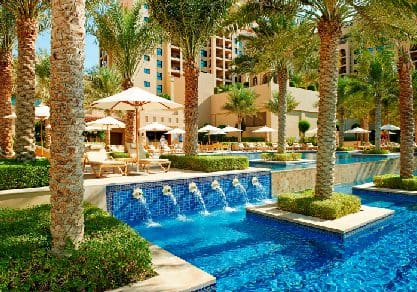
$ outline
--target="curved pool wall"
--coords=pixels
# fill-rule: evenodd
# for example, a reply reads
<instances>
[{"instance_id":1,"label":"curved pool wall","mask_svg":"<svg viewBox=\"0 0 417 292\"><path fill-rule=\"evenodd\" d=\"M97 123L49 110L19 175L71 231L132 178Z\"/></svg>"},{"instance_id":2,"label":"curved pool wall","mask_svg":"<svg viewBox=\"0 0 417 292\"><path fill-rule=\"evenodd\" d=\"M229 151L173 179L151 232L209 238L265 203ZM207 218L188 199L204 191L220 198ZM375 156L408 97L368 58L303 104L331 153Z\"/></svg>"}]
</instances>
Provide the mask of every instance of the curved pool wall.
<instances>
[{"instance_id":1,"label":"curved pool wall","mask_svg":"<svg viewBox=\"0 0 417 292\"><path fill-rule=\"evenodd\" d=\"M225 208L225 203L221 195L225 195L228 208L247 203L255 203L272 197L271 186L271 171L260 171L258 172L244 172L227 175L205 176L182 179L168 180L127 184L115 184L106 186L106 199L107 209L112 215L121 220L126 222L151 219L156 220L169 217L175 217L179 215L186 215L190 213L196 213L204 211L203 205L195 191L197 188L204 202L204 206L207 212L220 209ZM146 203L146 205L141 201L133 196L134 191L138 192L139 188ZM168 186L170 187L172 196L167 195L166 191ZM218 189L213 185L213 181L218 181ZM196 188L190 189L191 183L195 184Z\"/></svg>"}]
</instances>

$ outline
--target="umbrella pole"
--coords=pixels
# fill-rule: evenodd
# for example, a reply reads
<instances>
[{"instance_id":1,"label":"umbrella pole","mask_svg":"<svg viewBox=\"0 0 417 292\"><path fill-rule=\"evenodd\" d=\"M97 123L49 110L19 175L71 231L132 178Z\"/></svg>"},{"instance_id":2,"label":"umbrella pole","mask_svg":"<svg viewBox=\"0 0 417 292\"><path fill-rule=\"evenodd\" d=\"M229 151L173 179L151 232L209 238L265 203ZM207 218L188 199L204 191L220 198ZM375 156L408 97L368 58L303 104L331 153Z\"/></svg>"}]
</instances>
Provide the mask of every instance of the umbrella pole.
<instances>
[{"instance_id":1,"label":"umbrella pole","mask_svg":"<svg viewBox=\"0 0 417 292\"><path fill-rule=\"evenodd\" d=\"M41 150L41 155L43 158L43 137L42 122L42 118L40 121L40 134Z\"/></svg>"},{"instance_id":2,"label":"umbrella pole","mask_svg":"<svg viewBox=\"0 0 417 292\"><path fill-rule=\"evenodd\" d=\"M107 125L106 138L106 146L109 147L110 143L110 127L111 126Z\"/></svg>"},{"instance_id":3,"label":"umbrella pole","mask_svg":"<svg viewBox=\"0 0 417 292\"><path fill-rule=\"evenodd\" d=\"M139 124L139 111L137 105L135 108L136 130L136 149L137 167L137 172L139 172L139 155L140 151L139 150L140 145Z\"/></svg>"}]
</instances>

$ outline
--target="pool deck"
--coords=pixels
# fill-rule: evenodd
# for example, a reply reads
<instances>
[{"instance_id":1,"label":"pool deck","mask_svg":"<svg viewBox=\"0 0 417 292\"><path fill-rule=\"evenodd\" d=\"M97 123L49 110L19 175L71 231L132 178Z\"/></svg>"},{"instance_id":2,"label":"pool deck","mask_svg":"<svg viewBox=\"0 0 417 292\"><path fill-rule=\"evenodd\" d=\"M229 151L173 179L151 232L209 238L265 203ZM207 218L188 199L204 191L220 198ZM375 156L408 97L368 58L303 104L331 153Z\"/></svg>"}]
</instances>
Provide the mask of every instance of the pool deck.
<instances>
[{"instance_id":1,"label":"pool deck","mask_svg":"<svg viewBox=\"0 0 417 292\"><path fill-rule=\"evenodd\" d=\"M280 221L285 221L306 226L315 228L340 235L345 236L349 233L355 230L395 214L393 210L383 208L379 208L362 205L359 213L352 214L333 220L326 220L322 219L289 212L278 209L275 203L260 206L250 207L246 208L247 212L256 214Z\"/></svg>"},{"instance_id":2,"label":"pool deck","mask_svg":"<svg viewBox=\"0 0 417 292\"><path fill-rule=\"evenodd\" d=\"M382 188L377 187L372 183L368 183L360 185L354 186L352 188L353 192L355 190L359 190L366 191L370 193L374 192L387 194L386 193L402 195L407 196L417 196L417 191L410 191L398 189Z\"/></svg>"},{"instance_id":3,"label":"pool deck","mask_svg":"<svg viewBox=\"0 0 417 292\"><path fill-rule=\"evenodd\" d=\"M144 281L135 283L131 285L122 287L112 291L116 292L125 291L131 292L136 291L156 292L157 291L197 291L201 290L208 291L215 291L216 278L178 257L177 257L156 245L151 245L150 248L152 255L152 263L154 268L158 275Z\"/></svg>"}]
</instances>

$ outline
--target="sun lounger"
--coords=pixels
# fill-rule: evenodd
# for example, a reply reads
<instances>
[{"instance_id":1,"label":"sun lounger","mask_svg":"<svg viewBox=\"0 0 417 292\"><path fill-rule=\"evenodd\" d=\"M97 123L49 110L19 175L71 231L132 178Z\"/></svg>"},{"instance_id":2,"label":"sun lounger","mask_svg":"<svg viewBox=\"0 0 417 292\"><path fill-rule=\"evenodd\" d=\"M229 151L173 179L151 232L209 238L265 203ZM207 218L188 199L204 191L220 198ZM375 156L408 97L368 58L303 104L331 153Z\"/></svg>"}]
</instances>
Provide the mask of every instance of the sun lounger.
<instances>
[{"instance_id":1,"label":"sun lounger","mask_svg":"<svg viewBox=\"0 0 417 292\"><path fill-rule=\"evenodd\" d=\"M89 151L85 153L85 163L90 165L93 172L97 178L101 177L102 170L106 168L110 168L114 170L118 169L122 175L127 175L127 163L122 161L116 161L108 157L104 149L96 151Z\"/></svg>"},{"instance_id":2,"label":"sun lounger","mask_svg":"<svg viewBox=\"0 0 417 292\"><path fill-rule=\"evenodd\" d=\"M153 166L159 166L163 172L168 172L170 168L171 164L171 161L167 159L161 159L148 158L144 159L139 159L139 166L140 168L148 173L150 173L150 167Z\"/></svg>"}]
</instances>

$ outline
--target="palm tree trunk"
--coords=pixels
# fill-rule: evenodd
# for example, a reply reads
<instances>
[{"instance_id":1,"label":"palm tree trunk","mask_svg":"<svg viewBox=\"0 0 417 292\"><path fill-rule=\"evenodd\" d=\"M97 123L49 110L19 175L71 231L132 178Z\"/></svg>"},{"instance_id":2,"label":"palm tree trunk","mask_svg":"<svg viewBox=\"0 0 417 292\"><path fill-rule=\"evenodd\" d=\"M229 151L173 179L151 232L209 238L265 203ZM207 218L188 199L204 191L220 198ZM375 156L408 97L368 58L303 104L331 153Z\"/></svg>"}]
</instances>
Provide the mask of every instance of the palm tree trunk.
<instances>
[{"instance_id":1,"label":"palm tree trunk","mask_svg":"<svg viewBox=\"0 0 417 292\"><path fill-rule=\"evenodd\" d=\"M53 253L59 256L64 254L68 242L77 248L83 239L84 233L84 222L82 202L84 194L82 162L84 146L82 133L85 127L83 101L84 97L83 86L83 76L85 25L85 0L52 0L51 64L51 117L52 133L50 183L51 197L51 221L52 249Z\"/></svg>"},{"instance_id":2,"label":"palm tree trunk","mask_svg":"<svg viewBox=\"0 0 417 292\"><path fill-rule=\"evenodd\" d=\"M240 115L238 115L238 129L242 130L242 116ZM240 131L238 137L238 142L240 143L242 139L242 131Z\"/></svg>"},{"instance_id":3,"label":"palm tree trunk","mask_svg":"<svg viewBox=\"0 0 417 292\"><path fill-rule=\"evenodd\" d=\"M332 195L334 180L335 152L336 148L336 114L337 92L338 70L338 52L337 54L338 45L341 34L341 22L329 20L322 18L318 24L318 32L321 40L320 49L320 62L319 91L320 97L319 101L318 124L318 136L317 167L315 189L315 196L321 198L328 198Z\"/></svg>"},{"instance_id":4,"label":"palm tree trunk","mask_svg":"<svg viewBox=\"0 0 417 292\"><path fill-rule=\"evenodd\" d=\"M11 98L12 94L12 52L8 50L0 50L0 147L3 153L7 157L11 157L13 154L13 134L12 130L13 124L13 119L7 119L3 117L12 114Z\"/></svg>"},{"instance_id":5,"label":"palm tree trunk","mask_svg":"<svg viewBox=\"0 0 417 292\"><path fill-rule=\"evenodd\" d=\"M362 118L361 123L361 127L366 130L370 129L369 128L369 113ZM366 134L360 134L363 142L369 142L369 133L364 133Z\"/></svg>"},{"instance_id":6,"label":"palm tree trunk","mask_svg":"<svg viewBox=\"0 0 417 292\"><path fill-rule=\"evenodd\" d=\"M135 111L127 111L124 118L125 126L124 134L125 136L125 144L135 143L136 139L136 128ZM130 78L126 78L123 82L121 87L125 90L129 89L129 88L133 87L133 84Z\"/></svg>"},{"instance_id":7,"label":"palm tree trunk","mask_svg":"<svg viewBox=\"0 0 417 292\"><path fill-rule=\"evenodd\" d=\"M410 178L413 176L414 166L414 129L413 106L413 92L411 74L413 66L410 55L409 45L403 45L399 49L398 63L397 66L400 89L399 97L400 105L400 126L401 130L400 159L400 176L404 178Z\"/></svg>"},{"instance_id":8,"label":"palm tree trunk","mask_svg":"<svg viewBox=\"0 0 417 292\"><path fill-rule=\"evenodd\" d=\"M185 101L184 108L185 132L186 130L184 145L184 151L185 155L197 155L198 147L198 124L199 120L198 109L198 85L199 69L196 62L195 62L194 58L185 59L184 66L185 88Z\"/></svg>"},{"instance_id":9,"label":"palm tree trunk","mask_svg":"<svg viewBox=\"0 0 417 292\"><path fill-rule=\"evenodd\" d=\"M22 161L35 160L34 145L35 110L35 63L36 57L35 44L37 36L38 23L36 18L26 17L16 19L16 26L18 42L18 64L17 73L16 96L16 140L15 145L16 159Z\"/></svg>"},{"instance_id":10,"label":"palm tree trunk","mask_svg":"<svg viewBox=\"0 0 417 292\"><path fill-rule=\"evenodd\" d=\"M339 114L339 123L340 121L339 130L339 147L343 147L344 145L344 137L345 119L345 113L343 108L341 108Z\"/></svg>"},{"instance_id":11,"label":"palm tree trunk","mask_svg":"<svg viewBox=\"0 0 417 292\"><path fill-rule=\"evenodd\" d=\"M375 148L378 152L381 148L381 127L382 119L381 115L382 109L382 103L381 98L379 95L375 95Z\"/></svg>"},{"instance_id":12,"label":"palm tree trunk","mask_svg":"<svg viewBox=\"0 0 417 292\"><path fill-rule=\"evenodd\" d=\"M282 66L281 68L277 69L278 89L279 87L278 97L278 101L279 105L277 115L278 113L278 144L277 153L285 153L285 139L286 117L287 104L286 99L287 92L288 72L286 66Z\"/></svg>"},{"instance_id":13,"label":"palm tree trunk","mask_svg":"<svg viewBox=\"0 0 417 292\"><path fill-rule=\"evenodd\" d=\"M45 122L45 148L49 149L51 146L52 138L51 140L51 135L52 133L51 128L50 119L46 119Z\"/></svg>"}]
</instances>

